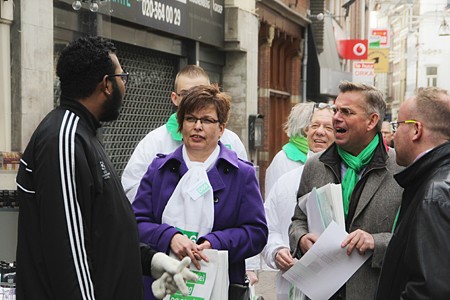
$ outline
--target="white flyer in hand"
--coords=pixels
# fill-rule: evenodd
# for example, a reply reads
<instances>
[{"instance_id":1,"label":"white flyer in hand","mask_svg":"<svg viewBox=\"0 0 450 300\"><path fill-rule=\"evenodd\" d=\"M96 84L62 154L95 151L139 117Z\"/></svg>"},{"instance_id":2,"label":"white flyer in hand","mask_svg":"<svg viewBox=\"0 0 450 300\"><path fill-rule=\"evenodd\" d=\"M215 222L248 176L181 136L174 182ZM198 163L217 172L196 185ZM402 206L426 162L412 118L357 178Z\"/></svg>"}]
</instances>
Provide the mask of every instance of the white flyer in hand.
<instances>
[{"instance_id":1,"label":"white flyer in hand","mask_svg":"<svg viewBox=\"0 0 450 300\"><path fill-rule=\"evenodd\" d=\"M344 229L335 222L333 220L321 235L317 241L296 264L283 274L283 277L290 282L313 300L329 299L364 263L371 255L371 252L366 252L365 255L360 255L355 249L349 257L346 252L346 248L341 248L341 244L348 234Z\"/></svg>"}]
</instances>

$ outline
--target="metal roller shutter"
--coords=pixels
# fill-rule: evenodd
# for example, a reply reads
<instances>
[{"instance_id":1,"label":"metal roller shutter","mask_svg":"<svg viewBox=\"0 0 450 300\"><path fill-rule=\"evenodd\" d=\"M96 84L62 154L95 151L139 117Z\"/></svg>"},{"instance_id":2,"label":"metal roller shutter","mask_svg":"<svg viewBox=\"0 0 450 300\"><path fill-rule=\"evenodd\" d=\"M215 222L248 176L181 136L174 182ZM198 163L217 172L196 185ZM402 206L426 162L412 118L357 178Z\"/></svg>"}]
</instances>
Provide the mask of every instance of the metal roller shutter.
<instances>
[{"instance_id":1,"label":"metal roller shutter","mask_svg":"<svg viewBox=\"0 0 450 300\"><path fill-rule=\"evenodd\" d=\"M177 69L179 59L175 56L143 48L117 42L114 42L118 50L119 59L123 69L130 73L130 80L127 85L126 92L120 114L118 120L104 124L103 129L103 141L105 148L111 159L119 175L121 175L133 151L141 139L149 132L165 123L168 117L173 113L175 108L170 99L170 94L173 89L173 84L178 68Z\"/></svg>"}]
</instances>

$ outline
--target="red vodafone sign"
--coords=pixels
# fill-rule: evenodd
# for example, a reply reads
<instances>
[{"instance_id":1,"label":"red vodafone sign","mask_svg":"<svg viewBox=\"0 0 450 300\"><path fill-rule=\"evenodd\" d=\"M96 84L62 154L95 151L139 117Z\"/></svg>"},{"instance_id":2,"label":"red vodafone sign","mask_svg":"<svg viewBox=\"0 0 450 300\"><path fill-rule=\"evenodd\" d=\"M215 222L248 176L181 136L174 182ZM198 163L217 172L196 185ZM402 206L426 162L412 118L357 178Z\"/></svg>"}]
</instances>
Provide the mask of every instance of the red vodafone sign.
<instances>
[{"instance_id":1,"label":"red vodafone sign","mask_svg":"<svg viewBox=\"0 0 450 300\"><path fill-rule=\"evenodd\" d=\"M367 39L363 40L358 40L353 39L349 40L339 40L338 43L338 51L341 58L345 59L354 60L358 60L367 59L368 51L368 41Z\"/></svg>"}]
</instances>

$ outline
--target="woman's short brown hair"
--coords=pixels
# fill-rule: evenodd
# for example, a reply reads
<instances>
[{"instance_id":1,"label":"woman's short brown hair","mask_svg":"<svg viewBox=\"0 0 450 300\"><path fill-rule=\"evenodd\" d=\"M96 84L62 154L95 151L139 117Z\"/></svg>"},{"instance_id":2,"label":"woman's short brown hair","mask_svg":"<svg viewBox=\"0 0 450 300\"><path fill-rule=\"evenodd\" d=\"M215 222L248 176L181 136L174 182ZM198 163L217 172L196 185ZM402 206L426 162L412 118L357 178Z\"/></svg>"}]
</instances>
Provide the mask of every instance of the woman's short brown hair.
<instances>
[{"instance_id":1,"label":"woman's short brown hair","mask_svg":"<svg viewBox=\"0 0 450 300\"><path fill-rule=\"evenodd\" d=\"M212 84L210 85L201 85L193 87L187 91L187 93L180 102L177 113L178 131L181 132L183 128L183 123L186 115L213 105L216 110L218 118L220 124L226 124L228 120L231 104L231 97L225 93L220 91L218 84Z\"/></svg>"}]
</instances>

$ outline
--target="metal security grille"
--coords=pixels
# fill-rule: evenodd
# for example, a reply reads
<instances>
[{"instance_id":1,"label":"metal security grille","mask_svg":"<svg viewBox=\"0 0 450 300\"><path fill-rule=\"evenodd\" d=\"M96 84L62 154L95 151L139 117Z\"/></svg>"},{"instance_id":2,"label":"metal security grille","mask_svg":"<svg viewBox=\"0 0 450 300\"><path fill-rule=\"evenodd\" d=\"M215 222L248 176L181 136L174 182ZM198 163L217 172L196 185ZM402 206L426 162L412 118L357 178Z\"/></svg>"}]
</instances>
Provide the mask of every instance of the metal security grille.
<instances>
[{"instance_id":1,"label":"metal security grille","mask_svg":"<svg viewBox=\"0 0 450 300\"><path fill-rule=\"evenodd\" d=\"M120 43L114 42L118 50L119 59L123 69L130 74L130 80L126 87L126 93L118 120L103 124L102 139L106 150L119 175L121 175L133 151L139 142L149 132L165 123L175 109L170 99L170 94L173 89L173 83L177 72L178 58L175 56L143 48Z\"/></svg>"}]
</instances>

